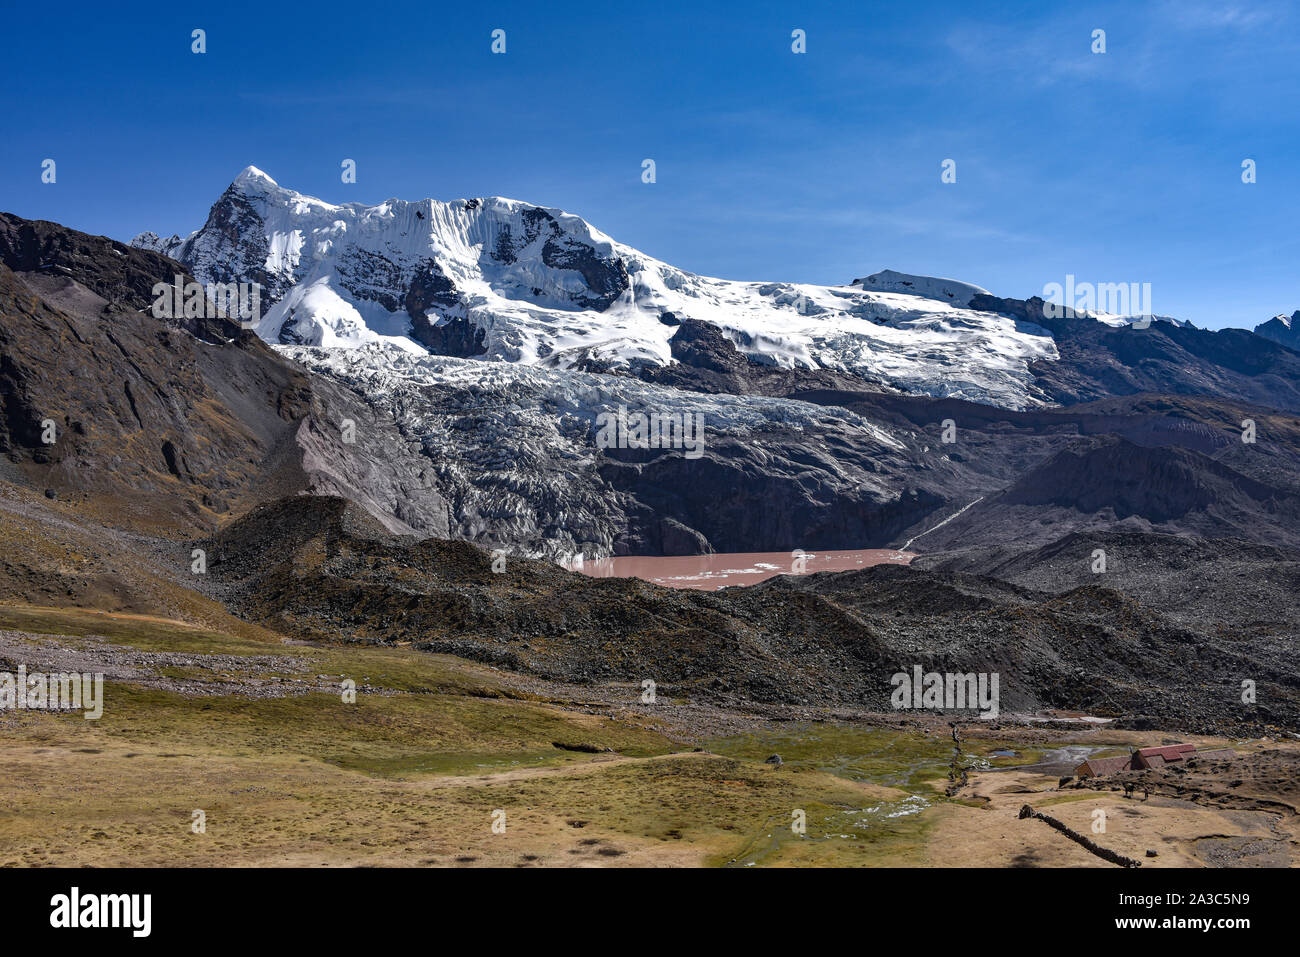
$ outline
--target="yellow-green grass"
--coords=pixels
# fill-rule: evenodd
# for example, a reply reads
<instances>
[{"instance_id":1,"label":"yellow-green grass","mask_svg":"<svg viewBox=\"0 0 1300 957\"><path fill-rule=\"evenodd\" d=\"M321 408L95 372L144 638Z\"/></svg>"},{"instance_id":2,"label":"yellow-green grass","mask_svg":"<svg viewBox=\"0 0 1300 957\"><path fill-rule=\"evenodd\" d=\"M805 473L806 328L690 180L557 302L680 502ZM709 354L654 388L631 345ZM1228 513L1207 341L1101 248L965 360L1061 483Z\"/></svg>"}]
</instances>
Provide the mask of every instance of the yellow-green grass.
<instances>
[{"instance_id":1,"label":"yellow-green grass","mask_svg":"<svg viewBox=\"0 0 1300 957\"><path fill-rule=\"evenodd\" d=\"M69 638L89 647L92 635L138 650L184 654L192 663L166 665L161 674L207 684L210 694L192 696L130 682L107 683L103 718L29 712L0 716L0 777L11 783L0 816L0 865L119 865L592 864L784 866L809 864L860 866L926 864L926 845L953 751L946 729L900 731L855 725L813 724L708 742L705 753L690 753L641 714L623 720L513 691L518 682L481 665L401 647L292 645L261 629L236 635L158 618L107 615L85 610L0 606L0 627ZM258 698L228 692L268 674L301 681L307 693ZM363 689L351 705L332 689L342 675ZM216 672L197 666L203 655L233 656ZM996 741L966 740L963 753L985 754ZM206 834L190 831L195 808L207 814ZM492 812L506 811L506 834L492 832ZM804 812L805 833L791 830L794 811ZM787 762L779 768L763 763L775 751ZM1030 761L1037 755L1025 751L1009 761Z\"/></svg>"},{"instance_id":2,"label":"yellow-green grass","mask_svg":"<svg viewBox=\"0 0 1300 957\"><path fill-rule=\"evenodd\" d=\"M932 730L900 730L862 725L826 723L801 723L779 731L750 734L707 741L710 750L759 762L774 753L793 766L814 768L852 779L927 795L933 791L935 782L946 780L954 755L954 744L946 727L936 725ZM1015 756L993 757L988 752L1003 746L995 736L982 732L963 735L960 760L963 765L971 764L971 756L984 759L993 767L1011 767L1032 763L1041 757L1041 751L1020 749Z\"/></svg>"},{"instance_id":3,"label":"yellow-green grass","mask_svg":"<svg viewBox=\"0 0 1300 957\"><path fill-rule=\"evenodd\" d=\"M643 724L524 698L488 669L449 657L425 655L406 648L320 647L234 636L172 621L65 609L0 606L0 627L55 636L89 647L95 635L122 646L183 654L196 661L206 654L301 659L299 672L277 663L270 672L301 678L306 688L348 675L385 693L359 693L352 704L325 690L264 699L220 692L194 696L129 682L107 682L103 718L29 712L5 714L0 764L11 798L0 812L0 864L531 864L727 864L748 850L773 821L787 822L796 807L808 814L809 836L764 855L764 864L804 861L860 864L875 835L851 849L824 834L843 815L899 796L817 771L702 753L673 753L683 746ZM193 665L168 665L160 671L228 692L265 665L235 660L216 673ZM491 832L491 813L499 808L508 814L506 835ZM194 834L189 826L195 808L207 814L206 834ZM557 749L556 742L603 753Z\"/></svg>"},{"instance_id":4,"label":"yellow-green grass","mask_svg":"<svg viewBox=\"0 0 1300 957\"><path fill-rule=\"evenodd\" d=\"M801 773L701 754L680 754L651 758L602 758L569 767L519 771L491 777L421 776L404 780L381 778L285 753L235 756L190 743L186 751L164 751L165 741L129 751L114 742L97 749L59 729L64 740L7 740L0 748L0 773L13 784L0 820L0 865L269 865L574 864L703 865L727 863L749 846L765 821L786 818L792 808L806 808L812 820L872 798L850 783L814 772ZM839 844L812 839L773 864L810 854L820 863L856 863ZM191 831L193 810L205 812L205 834ZM496 811L505 812L506 833L491 830Z\"/></svg>"}]
</instances>

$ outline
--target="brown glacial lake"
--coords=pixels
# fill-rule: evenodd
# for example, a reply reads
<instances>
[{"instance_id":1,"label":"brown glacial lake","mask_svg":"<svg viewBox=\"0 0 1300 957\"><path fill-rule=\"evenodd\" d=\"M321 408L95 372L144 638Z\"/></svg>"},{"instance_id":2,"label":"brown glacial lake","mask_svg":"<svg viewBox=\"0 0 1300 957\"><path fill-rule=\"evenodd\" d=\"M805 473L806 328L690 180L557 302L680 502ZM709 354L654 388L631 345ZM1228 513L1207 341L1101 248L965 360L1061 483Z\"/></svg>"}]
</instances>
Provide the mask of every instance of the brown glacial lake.
<instances>
[{"instance_id":1,"label":"brown glacial lake","mask_svg":"<svg viewBox=\"0 0 1300 957\"><path fill-rule=\"evenodd\" d=\"M907 564L915 554L892 549L806 551L800 567L796 567L797 559L789 552L755 553L719 553L696 556L633 556L588 560L575 570L594 577L635 577L667 587L713 590L728 586L751 585L776 575L850 570L886 563Z\"/></svg>"}]
</instances>

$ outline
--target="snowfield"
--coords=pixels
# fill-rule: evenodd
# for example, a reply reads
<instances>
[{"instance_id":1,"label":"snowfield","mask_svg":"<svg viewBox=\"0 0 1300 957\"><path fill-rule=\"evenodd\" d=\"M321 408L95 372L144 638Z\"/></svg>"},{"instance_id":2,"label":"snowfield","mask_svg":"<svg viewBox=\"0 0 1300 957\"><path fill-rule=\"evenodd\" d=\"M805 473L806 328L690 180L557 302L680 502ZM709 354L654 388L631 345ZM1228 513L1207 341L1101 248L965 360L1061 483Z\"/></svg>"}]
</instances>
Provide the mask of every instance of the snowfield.
<instances>
[{"instance_id":1,"label":"snowfield","mask_svg":"<svg viewBox=\"0 0 1300 957\"><path fill-rule=\"evenodd\" d=\"M249 166L218 201L204 227L184 239L141 234L132 243L163 252L184 263L201 282L259 281L269 305L256 329L270 343L349 348L382 343L411 354L452 351L490 361L563 369L580 365L615 370L673 363L669 344L681 318L712 323L754 361L784 367L839 369L912 394L964 398L1015 409L1042 405L1027 365L1059 358L1049 332L1006 316L967 308L965 303L982 288L970 284L886 271L840 286L725 280L694 275L621 244L571 213L498 197L469 200L331 204L282 187L262 171Z\"/></svg>"}]
</instances>

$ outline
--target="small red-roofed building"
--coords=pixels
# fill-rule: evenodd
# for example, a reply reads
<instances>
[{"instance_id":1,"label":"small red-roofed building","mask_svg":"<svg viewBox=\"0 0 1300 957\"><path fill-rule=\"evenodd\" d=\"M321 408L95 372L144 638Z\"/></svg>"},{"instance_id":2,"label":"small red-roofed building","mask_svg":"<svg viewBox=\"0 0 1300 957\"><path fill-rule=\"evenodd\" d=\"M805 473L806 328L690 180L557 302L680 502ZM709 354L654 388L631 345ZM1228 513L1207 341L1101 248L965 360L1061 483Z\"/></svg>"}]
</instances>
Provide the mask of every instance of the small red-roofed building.
<instances>
[{"instance_id":1,"label":"small red-roofed building","mask_svg":"<svg viewBox=\"0 0 1300 957\"><path fill-rule=\"evenodd\" d=\"M1134 755L1134 769L1158 768L1167 764L1180 763L1195 752L1195 746L1190 744L1182 744L1139 749Z\"/></svg>"},{"instance_id":2,"label":"small red-roofed building","mask_svg":"<svg viewBox=\"0 0 1300 957\"><path fill-rule=\"evenodd\" d=\"M1090 758L1078 766L1075 770L1075 776L1081 779L1091 777L1108 775L1131 769L1132 765L1132 754L1112 757L1098 758Z\"/></svg>"},{"instance_id":3,"label":"small red-roofed building","mask_svg":"<svg viewBox=\"0 0 1300 957\"><path fill-rule=\"evenodd\" d=\"M1138 749L1128 755L1102 758L1090 758L1075 768L1074 775L1081 779L1114 774L1129 770L1158 769L1169 765L1182 766L1191 758L1230 759L1237 757L1235 752L1228 748L1199 751L1192 744L1178 744Z\"/></svg>"}]
</instances>

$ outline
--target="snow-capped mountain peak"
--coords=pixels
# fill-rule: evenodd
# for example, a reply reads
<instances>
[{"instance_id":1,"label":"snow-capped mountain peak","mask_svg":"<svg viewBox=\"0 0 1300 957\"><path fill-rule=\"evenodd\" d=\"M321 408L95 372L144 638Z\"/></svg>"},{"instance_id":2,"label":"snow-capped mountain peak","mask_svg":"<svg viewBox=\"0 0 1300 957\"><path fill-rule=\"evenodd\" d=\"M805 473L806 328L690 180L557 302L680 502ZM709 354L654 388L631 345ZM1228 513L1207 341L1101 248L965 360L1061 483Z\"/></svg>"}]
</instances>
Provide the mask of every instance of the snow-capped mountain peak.
<instances>
[{"instance_id":1,"label":"snow-capped mountain peak","mask_svg":"<svg viewBox=\"0 0 1300 957\"><path fill-rule=\"evenodd\" d=\"M1254 332L1290 348L1300 350L1300 310L1296 310L1292 315L1280 314L1265 322L1255 327Z\"/></svg>"},{"instance_id":2,"label":"snow-capped mountain peak","mask_svg":"<svg viewBox=\"0 0 1300 957\"><path fill-rule=\"evenodd\" d=\"M673 363L670 341L686 317L715 325L749 358L775 366L835 369L911 392L960 397L1018 408L1039 403L1028 364L1058 358L1054 341L1046 330L1005 316L967 308L970 297L985 291L971 284L885 270L846 286L714 279L679 269L614 240L576 215L503 197L332 204L284 187L252 165L242 171L213 207L204 226L184 239L143 234L133 242L178 258L202 282L256 281L264 288L258 334L272 343L313 346L356 346L383 341L413 351L546 366L618 369Z\"/></svg>"},{"instance_id":3,"label":"snow-capped mountain peak","mask_svg":"<svg viewBox=\"0 0 1300 957\"><path fill-rule=\"evenodd\" d=\"M279 188L279 184L265 172L253 165L249 165L237 176L232 185L243 189L254 188Z\"/></svg>"}]
</instances>

